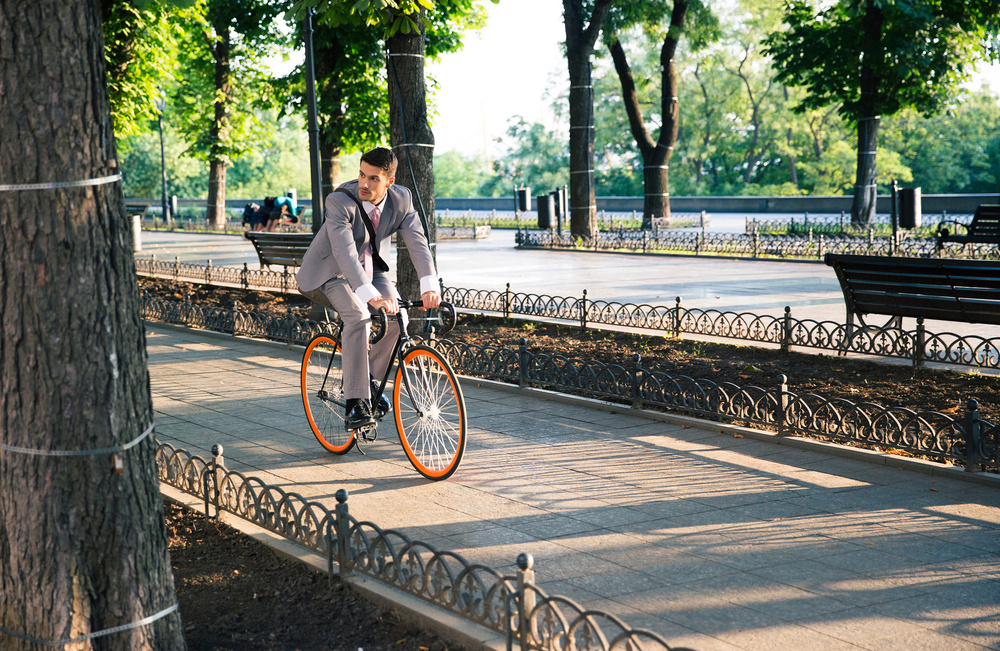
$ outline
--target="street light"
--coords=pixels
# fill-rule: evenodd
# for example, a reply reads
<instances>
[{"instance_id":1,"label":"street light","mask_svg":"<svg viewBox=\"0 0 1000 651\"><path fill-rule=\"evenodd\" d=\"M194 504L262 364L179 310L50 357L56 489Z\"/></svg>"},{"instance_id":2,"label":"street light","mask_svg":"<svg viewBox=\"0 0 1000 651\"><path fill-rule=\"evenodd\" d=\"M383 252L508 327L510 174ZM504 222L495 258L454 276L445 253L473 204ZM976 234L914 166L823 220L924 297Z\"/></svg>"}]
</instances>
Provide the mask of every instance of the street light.
<instances>
[{"instance_id":1,"label":"street light","mask_svg":"<svg viewBox=\"0 0 1000 651\"><path fill-rule=\"evenodd\" d=\"M168 200L167 177L165 162L163 126L163 115L165 107L165 97L161 94L156 101L156 105L159 111L158 120L161 155L162 187L161 207L164 223L169 224L171 216Z\"/></svg>"},{"instance_id":2,"label":"street light","mask_svg":"<svg viewBox=\"0 0 1000 651\"><path fill-rule=\"evenodd\" d=\"M305 52L306 90L308 126L308 136L310 156L310 168L312 203L312 222L311 229L313 233L317 233L322 224L324 216L320 154L319 147L317 108L313 39L313 26L312 19L315 12L314 8L308 8L303 24Z\"/></svg>"}]
</instances>

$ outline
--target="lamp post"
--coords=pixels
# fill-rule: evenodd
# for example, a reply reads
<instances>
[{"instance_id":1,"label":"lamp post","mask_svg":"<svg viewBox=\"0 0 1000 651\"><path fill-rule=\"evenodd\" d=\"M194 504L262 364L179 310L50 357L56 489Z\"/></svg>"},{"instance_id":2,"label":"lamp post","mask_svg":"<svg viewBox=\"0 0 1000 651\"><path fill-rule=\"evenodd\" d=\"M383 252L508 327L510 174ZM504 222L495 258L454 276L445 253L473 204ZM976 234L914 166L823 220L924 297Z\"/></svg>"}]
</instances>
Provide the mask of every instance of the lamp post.
<instances>
[{"instance_id":1,"label":"lamp post","mask_svg":"<svg viewBox=\"0 0 1000 651\"><path fill-rule=\"evenodd\" d=\"M170 207L168 201L167 178L165 163L165 158L163 128L163 114L165 107L165 97L161 94L156 103L159 112L158 121L161 156L162 188L161 206L163 219L165 224L169 224L171 216L170 213Z\"/></svg>"},{"instance_id":2,"label":"lamp post","mask_svg":"<svg viewBox=\"0 0 1000 651\"><path fill-rule=\"evenodd\" d=\"M310 155L310 168L312 203L312 220L311 229L314 234L318 231L322 224L324 215L323 208L322 185L318 130L314 56L313 47L313 28L312 19L314 12L314 8L308 8L303 27L304 34L307 111L308 120L307 124Z\"/></svg>"}]
</instances>

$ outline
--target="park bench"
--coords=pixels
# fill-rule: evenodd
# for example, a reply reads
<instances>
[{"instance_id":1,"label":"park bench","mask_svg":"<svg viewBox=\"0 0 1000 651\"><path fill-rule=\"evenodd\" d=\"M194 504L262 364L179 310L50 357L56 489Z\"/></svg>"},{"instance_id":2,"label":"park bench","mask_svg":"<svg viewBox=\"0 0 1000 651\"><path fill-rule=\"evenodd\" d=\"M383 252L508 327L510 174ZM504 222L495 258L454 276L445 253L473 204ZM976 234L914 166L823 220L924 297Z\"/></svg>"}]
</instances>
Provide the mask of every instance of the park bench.
<instances>
[{"instance_id":1,"label":"park bench","mask_svg":"<svg viewBox=\"0 0 1000 651\"><path fill-rule=\"evenodd\" d=\"M299 267L307 249L313 238L313 233L290 233L255 231L247 231L244 236L253 243L262 267L276 265L290 267Z\"/></svg>"},{"instance_id":2,"label":"park bench","mask_svg":"<svg viewBox=\"0 0 1000 651\"><path fill-rule=\"evenodd\" d=\"M1000 204L982 204L977 207L972 220L969 224L948 220L966 231L964 235L952 234L945 226L939 226L937 233L937 250L941 250L943 244L950 242L964 244L989 244L1000 245Z\"/></svg>"},{"instance_id":3,"label":"park bench","mask_svg":"<svg viewBox=\"0 0 1000 651\"><path fill-rule=\"evenodd\" d=\"M837 254L826 254L825 262L835 270L845 297L848 337L853 333L855 315L864 327L863 315L874 314L891 316L899 328L902 317L909 317L982 324L1000 325L1000 262L992 261L927 258L907 258Z\"/></svg>"},{"instance_id":4,"label":"park bench","mask_svg":"<svg viewBox=\"0 0 1000 651\"><path fill-rule=\"evenodd\" d=\"M142 204L126 204L126 212L127 218L132 218L137 217L141 220L145 219L148 209L148 205Z\"/></svg>"}]
</instances>

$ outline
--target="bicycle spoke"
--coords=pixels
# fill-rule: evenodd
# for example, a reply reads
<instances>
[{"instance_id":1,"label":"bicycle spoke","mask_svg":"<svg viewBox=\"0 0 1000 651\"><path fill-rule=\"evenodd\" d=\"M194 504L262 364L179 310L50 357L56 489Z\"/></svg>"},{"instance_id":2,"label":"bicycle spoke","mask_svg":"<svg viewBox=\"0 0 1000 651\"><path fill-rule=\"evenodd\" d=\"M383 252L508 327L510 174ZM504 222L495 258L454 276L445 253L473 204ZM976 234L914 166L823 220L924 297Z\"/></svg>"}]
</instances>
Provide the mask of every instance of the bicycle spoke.
<instances>
[{"instance_id":1,"label":"bicycle spoke","mask_svg":"<svg viewBox=\"0 0 1000 651\"><path fill-rule=\"evenodd\" d=\"M465 448L465 420L464 403L456 380L446 361L437 352L425 347L414 347L405 353L403 366L397 373L397 387L394 392L397 428L408 457L418 471L432 479L443 479L452 474L457 467Z\"/></svg>"}]
</instances>

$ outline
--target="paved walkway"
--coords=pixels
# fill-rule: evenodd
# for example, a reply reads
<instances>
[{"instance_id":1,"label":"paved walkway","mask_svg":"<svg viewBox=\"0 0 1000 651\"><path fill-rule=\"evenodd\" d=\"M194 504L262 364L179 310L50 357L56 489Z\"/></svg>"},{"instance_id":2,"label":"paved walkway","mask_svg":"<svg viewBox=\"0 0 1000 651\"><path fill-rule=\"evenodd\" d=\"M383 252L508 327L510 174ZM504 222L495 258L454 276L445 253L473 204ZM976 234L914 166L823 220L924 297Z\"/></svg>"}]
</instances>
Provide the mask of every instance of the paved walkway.
<instances>
[{"instance_id":1,"label":"paved walkway","mask_svg":"<svg viewBox=\"0 0 1000 651\"><path fill-rule=\"evenodd\" d=\"M464 379L471 438L461 469L447 482L428 483L409 466L391 425L383 426L383 440L342 457L327 454L313 438L304 420L297 387L300 350L225 336L183 331L149 322L146 340L159 439L208 458L212 444L223 443L228 466L333 506L337 489L348 489L352 514L510 573L520 552L533 553L538 581L545 590L618 615L631 625L653 629L673 644L700 649L1000 649L1000 489L723 433L710 424L676 424L629 411L615 413Z\"/></svg>"}]
</instances>

